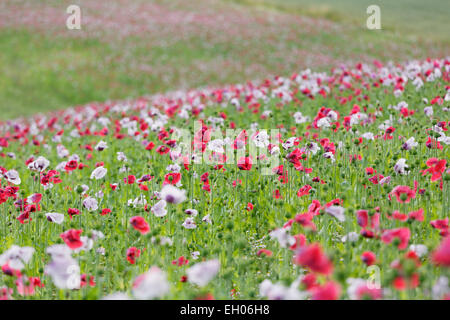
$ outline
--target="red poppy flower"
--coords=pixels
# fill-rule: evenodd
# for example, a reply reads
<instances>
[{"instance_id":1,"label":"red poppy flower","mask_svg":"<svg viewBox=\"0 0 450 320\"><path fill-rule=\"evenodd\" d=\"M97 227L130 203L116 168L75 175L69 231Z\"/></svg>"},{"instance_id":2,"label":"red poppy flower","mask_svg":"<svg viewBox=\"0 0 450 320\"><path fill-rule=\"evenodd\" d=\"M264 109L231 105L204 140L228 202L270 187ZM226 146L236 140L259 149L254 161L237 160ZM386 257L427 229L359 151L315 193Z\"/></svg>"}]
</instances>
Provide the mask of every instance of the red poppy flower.
<instances>
[{"instance_id":1,"label":"red poppy flower","mask_svg":"<svg viewBox=\"0 0 450 320\"><path fill-rule=\"evenodd\" d=\"M393 284L394 289L401 291L407 289L412 289L416 288L419 284L419 276L417 273L413 273L411 276L407 277L403 275L400 275L396 277L393 281L392 286Z\"/></svg>"},{"instance_id":2,"label":"red poppy flower","mask_svg":"<svg viewBox=\"0 0 450 320\"><path fill-rule=\"evenodd\" d=\"M83 244L84 243L80 240L80 236L83 230L79 230L71 229L65 232L60 234L60 236L69 248L74 249L80 248Z\"/></svg>"},{"instance_id":3,"label":"red poppy flower","mask_svg":"<svg viewBox=\"0 0 450 320\"><path fill-rule=\"evenodd\" d=\"M128 175L128 177L126 178L124 178L124 182L128 184L132 184L136 181L136 177L133 175Z\"/></svg>"},{"instance_id":4,"label":"red poppy flower","mask_svg":"<svg viewBox=\"0 0 450 320\"><path fill-rule=\"evenodd\" d=\"M177 259L172 261L172 264L177 266L181 266L186 265L189 263L189 260L184 257L185 256L181 256Z\"/></svg>"},{"instance_id":5,"label":"red poppy flower","mask_svg":"<svg viewBox=\"0 0 450 320\"><path fill-rule=\"evenodd\" d=\"M76 169L77 169L78 165L77 161L75 160L71 160L67 162L65 168L66 171L72 171Z\"/></svg>"},{"instance_id":6,"label":"red poppy flower","mask_svg":"<svg viewBox=\"0 0 450 320\"><path fill-rule=\"evenodd\" d=\"M316 226L312 221L314 214L311 212L304 212L306 213L298 214L296 215L294 219L294 220L305 228L308 228L314 231L316 231Z\"/></svg>"},{"instance_id":7,"label":"red poppy flower","mask_svg":"<svg viewBox=\"0 0 450 320\"><path fill-rule=\"evenodd\" d=\"M241 157L238 161L238 168L241 170L247 170L247 171L251 169L253 163L250 157Z\"/></svg>"},{"instance_id":8,"label":"red poppy flower","mask_svg":"<svg viewBox=\"0 0 450 320\"><path fill-rule=\"evenodd\" d=\"M80 283L80 287L82 288L88 285L92 287L94 287L96 285L94 276L89 276L89 278L86 274L82 274L80 278L81 282Z\"/></svg>"},{"instance_id":9,"label":"red poppy flower","mask_svg":"<svg viewBox=\"0 0 450 320\"><path fill-rule=\"evenodd\" d=\"M140 187L138 188L144 191L148 191L149 190L148 186L147 186L143 184L139 184L138 186Z\"/></svg>"},{"instance_id":10,"label":"red poppy flower","mask_svg":"<svg viewBox=\"0 0 450 320\"><path fill-rule=\"evenodd\" d=\"M295 243L289 247L292 250L296 250L301 247L305 245L306 245L306 236L302 234L297 234L293 236L295 240Z\"/></svg>"},{"instance_id":11,"label":"red poppy flower","mask_svg":"<svg viewBox=\"0 0 450 320\"><path fill-rule=\"evenodd\" d=\"M100 214L103 216L108 214L111 213L111 209L107 208L106 208L102 209L102 210Z\"/></svg>"},{"instance_id":12,"label":"red poppy flower","mask_svg":"<svg viewBox=\"0 0 450 320\"><path fill-rule=\"evenodd\" d=\"M276 199L280 199L282 197L280 193L279 189L277 189L273 191L273 198Z\"/></svg>"},{"instance_id":13,"label":"red poppy flower","mask_svg":"<svg viewBox=\"0 0 450 320\"><path fill-rule=\"evenodd\" d=\"M208 180L209 175L209 172L206 172L202 174L200 178L201 182L205 183L209 183L209 178Z\"/></svg>"},{"instance_id":14,"label":"red poppy flower","mask_svg":"<svg viewBox=\"0 0 450 320\"><path fill-rule=\"evenodd\" d=\"M311 204L308 207L308 212L310 212L315 216L320 214L320 209L321 211L322 207L319 200L313 200Z\"/></svg>"},{"instance_id":15,"label":"red poppy flower","mask_svg":"<svg viewBox=\"0 0 450 320\"><path fill-rule=\"evenodd\" d=\"M68 212L70 219L72 219L72 216L75 215L79 215L80 213L81 212L77 209L75 208L70 208L69 207Z\"/></svg>"},{"instance_id":16,"label":"red poppy flower","mask_svg":"<svg viewBox=\"0 0 450 320\"><path fill-rule=\"evenodd\" d=\"M160 155L164 155L168 153L170 150L170 148L164 145L160 145L162 146L157 147L156 152L160 154Z\"/></svg>"},{"instance_id":17,"label":"red poppy flower","mask_svg":"<svg viewBox=\"0 0 450 320\"><path fill-rule=\"evenodd\" d=\"M272 255L272 251L271 251L267 249L260 249L259 251L258 249L257 256L261 256L263 254L267 256L267 257L271 257Z\"/></svg>"},{"instance_id":18,"label":"red poppy flower","mask_svg":"<svg viewBox=\"0 0 450 320\"><path fill-rule=\"evenodd\" d=\"M209 182L205 183L204 183L202 187L202 189L208 192L212 191L211 190Z\"/></svg>"},{"instance_id":19,"label":"red poppy flower","mask_svg":"<svg viewBox=\"0 0 450 320\"><path fill-rule=\"evenodd\" d=\"M317 278L315 274L313 273L308 273L302 278L301 282L301 286L307 290L309 291L318 285L317 282Z\"/></svg>"},{"instance_id":20,"label":"red poppy flower","mask_svg":"<svg viewBox=\"0 0 450 320\"><path fill-rule=\"evenodd\" d=\"M442 150L443 148L443 147L440 143L440 142L436 140L431 138L432 137L428 137L428 139L425 144L427 148L432 149L437 149Z\"/></svg>"},{"instance_id":21,"label":"red poppy flower","mask_svg":"<svg viewBox=\"0 0 450 320\"><path fill-rule=\"evenodd\" d=\"M169 184L174 185L176 185L181 179L181 174L179 173L169 173L165 175L165 179L163 183L163 185Z\"/></svg>"},{"instance_id":22,"label":"red poppy flower","mask_svg":"<svg viewBox=\"0 0 450 320\"><path fill-rule=\"evenodd\" d=\"M272 169L272 172L278 175L283 175L283 165L279 165L281 166L278 166Z\"/></svg>"},{"instance_id":23,"label":"red poppy flower","mask_svg":"<svg viewBox=\"0 0 450 320\"><path fill-rule=\"evenodd\" d=\"M27 198L30 200L28 201L32 201L31 202L36 204L40 202L42 198L42 194L38 193L36 193L34 194Z\"/></svg>"},{"instance_id":24,"label":"red poppy flower","mask_svg":"<svg viewBox=\"0 0 450 320\"><path fill-rule=\"evenodd\" d=\"M30 212L28 211L26 211L22 213L17 217L17 219L21 224L24 224L32 220L30 217Z\"/></svg>"},{"instance_id":25,"label":"red poppy flower","mask_svg":"<svg viewBox=\"0 0 450 320\"><path fill-rule=\"evenodd\" d=\"M435 158L431 158L427 160L426 164L429 168L425 170L422 171L422 175L427 175L425 174L431 173L431 182L442 179L442 175L445 170L447 161L445 159L439 160Z\"/></svg>"},{"instance_id":26,"label":"red poppy flower","mask_svg":"<svg viewBox=\"0 0 450 320\"><path fill-rule=\"evenodd\" d=\"M130 223L133 227L135 229L141 233L141 234L145 234L149 232L150 229L148 224L144 219L143 217L139 216L135 216L131 218L130 219Z\"/></svg>"},{"instance_id":27,"label":"red poppy flower","mask_svg":"<svg viewBox=\"0 0 450 320\"><path fill-rule=\"evenodd\" d=\"M379 183L380 180L384 178L384 176L380 174L375 174L375 175L368 179L371 183L375 184L375 185Z\"/></svg>"},{"instance_id":28,"label":"red poppy flower","mask_svg":"<svg viewBox=\"0 0 450 320\"><path fill-rule=\"evenodd\" d=\"M127 249L127 259L130 264L135 264L136 260L136 258L140 256L141 252L141 250L140 250L135 247L132 247Z\"/></svg>"},{"instance_id":29,"label":"red poppy flower","mask_svg":"<svg viewBox=\"0 0 450 320\"><path fill-rule=\"evenodd\" d=\"M147 150L152 150L155 146L156 145L152 142L149 142L145 148Z\"/></svg>"},{"instance_id":30,"label":"red poppy flower","mask_svg":"<svg viewBox=\"0 0 450 320\"><path fill-rule=\"evenodd\" d=\"M374 264L376 259L376 255L372 252L370 251L366 251L362 253L361 258L364 263L368 266L370 266Z\"/></svg>"},{"instance_id":31,"label":"red poppy flower","mask_svg":"<svg viewBox=\"0 0 450 320\"><path fill-rule=\"evenodd\" d=\"M18 278L22 276L20 270L12 269L7 262L6 264L2 265L1 269L4 274L10 276L14 277L18 277Z\"/></svg>"}]
</instances>

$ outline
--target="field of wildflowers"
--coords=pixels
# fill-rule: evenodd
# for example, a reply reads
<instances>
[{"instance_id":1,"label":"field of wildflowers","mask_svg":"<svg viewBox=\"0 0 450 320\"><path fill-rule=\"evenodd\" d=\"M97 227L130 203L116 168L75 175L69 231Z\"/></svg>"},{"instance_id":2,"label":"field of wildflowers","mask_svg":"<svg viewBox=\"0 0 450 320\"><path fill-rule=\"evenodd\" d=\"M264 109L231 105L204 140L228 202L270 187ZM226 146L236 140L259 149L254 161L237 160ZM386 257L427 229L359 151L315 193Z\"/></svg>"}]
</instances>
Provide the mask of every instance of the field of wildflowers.
<instances>
[{"instance_id":1,"label":"field of wildflowers","mask_svg":"<svg viewBox=\"0 0 450 320\"><path fill-rule=\"evenodd\" d=\"M449 166L450 58L417 60L396 64L377 61L333 68L325 73L307 69L287 77L272 77L242 84L175 91L132 100L97 103L5 122L0 125L0 234L0 299L368 299L450 299Z\"/></svg>"},{"instance_id":2,"label":"field of wildflowers","mask_svg":"<svg viewBox=\"0 0 450 320\"><path fill-rule=\"evenodd\" d=\"M399 62L429 57L444 58L450 50L447 13L450 9L448 0L434 0L427 2L416 0L382 1L382 30L367 30L366 25L368 0L188 0L112 0L104 1L82 0L1 0L0 11L0 121L47 111L94 102L132 98L180 89L186 90L203 86L224 85L267 78L274 75L287 76L294 72L308 68L323 72L344 63L351 67L356 62L370 63L374 60ZM333 4L328 11L333 16L333 6L342 7L344 20L337 21L298 10L309 7L308 2L321 7L320 3ZM68 30L66 26L68 4L78 4L81 9L81 30ZM394 32L393 26L403 26L403 33ZM268 5L278 4L279 8Z\"/></svg>"}]
</instances>

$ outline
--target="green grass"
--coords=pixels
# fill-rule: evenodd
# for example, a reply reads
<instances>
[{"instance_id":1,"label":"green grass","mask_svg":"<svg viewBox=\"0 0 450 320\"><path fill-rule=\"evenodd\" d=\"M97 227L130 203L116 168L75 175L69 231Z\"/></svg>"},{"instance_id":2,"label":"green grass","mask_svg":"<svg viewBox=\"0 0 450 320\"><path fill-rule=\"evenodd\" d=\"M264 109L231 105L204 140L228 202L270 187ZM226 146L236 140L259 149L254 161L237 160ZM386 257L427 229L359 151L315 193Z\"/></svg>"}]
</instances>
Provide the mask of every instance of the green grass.
<instances>
[{"instance_id":1,"label":"green grass","mask_svg":"<svg viewBox=\"0 0 450 320\"><path fill-rule=\"evenodd\" d=\"M3 53L0 57L0 63L5 76L0 78L0 95L2 99L2 117L19 116L54 108L59 105L65 105L83 103L88 100L107 99L109 94L105 90L105 75L94 74L91 72L97 64L101 63L102 54L106 49L100 45L98 41L94 40L73 41L61 39L57 41L49 37L45 37L33 34L27 31L2 31L0 35L0 49Z\"/></svg>"},{"instance_id":2,"label":"green grass","mask_svg":"<svg viewBox=\"0 0 450 320\"><path fill-rule=\"evenodd\" d=\"M381 6L383 31L370 31L360 26L366 19L365 8L368 1L344 0L337 6L331 1L314 2L307 0L296 1L256 0L232 1L224 0L210 5L217 15L223 10L236 10L250 14L265 14L269 11L279 14L278 18L306 15L315 18L323 18L337 22L338 30L323 28L314 33L303 29L302 23L286 26L274 24L261 39L231 34L221 34L195 33L186 38L175 38L166 39L157 34L148 35L143 34L118 40L90 34L75 38L70 32L54 35L51 30L33 30L20 25L0 28L0 66L2 73L0 80L0 120L4 120L96 101L115 99L135 98L142 95L201 86L243 82L276 74L287 76L302 69L311 67L317 70L326 70L342 62L372 61L373 59L402 61L410 58L441 57L447 54L450 46L446 32L448 24L445 18L447 2L436 0L429 4L413 1L407 7L402 0L394 3L383 1ZM192 7L188 9L201 15L204 9ZM163 1L159 2L171 10L177 9ZM252 26L256 30L267 27L262 21L260 26ZM48 2L46 6L57 6Z\"/></svg>"},{"instance_id":3,"label":"green grass","mask_svg":"<svg viewBox=\"0 0 450 320\"><path fill-rule=\"evenodd\" d=\"M431 39L437 42L444 42L449 43L449 35L450 24L448 16L450 9L450 2L446 0L433 0L429 1L413 0L396 0L394 1L384 0L283 0L229 0L237 3L264 8L316 17L324 18L343 23L353 23L365 29L367 16L366 10L369 5L378 5L380 8L382 29L395 31L404 36L419 39Z\"/></svg>"}]
</instances>

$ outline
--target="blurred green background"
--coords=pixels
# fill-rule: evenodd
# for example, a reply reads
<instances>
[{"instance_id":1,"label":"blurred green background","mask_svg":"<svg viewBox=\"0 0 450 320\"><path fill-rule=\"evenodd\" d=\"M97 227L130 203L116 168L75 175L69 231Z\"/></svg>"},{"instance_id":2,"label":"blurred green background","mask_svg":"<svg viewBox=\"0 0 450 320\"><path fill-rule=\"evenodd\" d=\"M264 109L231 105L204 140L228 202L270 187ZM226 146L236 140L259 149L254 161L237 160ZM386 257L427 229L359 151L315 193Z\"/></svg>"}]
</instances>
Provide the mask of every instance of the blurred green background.
<instances>
[{"instance_id":1,"label":"blurred green background","mask_svg":"<svg viewBox=\"0 0 450 320\"><path fill-rule=\"evenodd\" d=\"M96 101L133 98L148 94L202 86L244 82L273 75L289 75L304 68L326 70L341 63L371 62L375 59L399 62L410 59L447 56L450 51L449 25L450 0L400 0L390 1L360 0L174 0L136 1L115 0L105 1L47 0L43 1L1 0L0 5L0 120L4 120ZM365 26L367 17L366 8L372 4L380 5L382 30L368 30ZM66 29L67 8L72 3L81 7L81 30Z\"/></svg>"}]
</instances>

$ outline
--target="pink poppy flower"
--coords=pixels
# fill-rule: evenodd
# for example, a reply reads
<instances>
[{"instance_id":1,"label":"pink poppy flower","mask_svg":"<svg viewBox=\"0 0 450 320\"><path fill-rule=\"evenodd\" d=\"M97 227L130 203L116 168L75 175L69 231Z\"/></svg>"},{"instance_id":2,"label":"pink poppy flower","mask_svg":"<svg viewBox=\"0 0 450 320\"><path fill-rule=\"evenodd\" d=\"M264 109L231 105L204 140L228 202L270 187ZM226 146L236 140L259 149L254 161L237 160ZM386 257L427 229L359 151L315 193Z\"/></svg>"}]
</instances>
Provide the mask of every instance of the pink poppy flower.
<instances>
[{"instance_id":1,"label":"pink poppy flower","mask_svg":"<svg viewBox=\"0 0 450 320\"><path fill-rule=\"evenodd\" d=\"M433 252L432 256L432 260L434 264L443 266L448 267L450 267L450 236L446 236L448 237L444 238L438 248Z\"/></svg>"},{"instance_id":2,"label":"pink poppy flower","mask_svg":"<svg viewBox=\"0 0 450 320\"><path fill-rule=\"evenodd\" d=\"M407 186L399 185L394 188L389 195L389 196L394 195L399 203L408 203L413 199L416 197L416 189L412 190Z\"/></svg>"},{"instance_id":3,"label":"pink poppy flower","mask_svg":"<svg viewBox=\"0 0 450 320\"><path fill-rule=\"evenodd\" d=\"M406 248L408 244L410 236L410 232L409 228L406 227L400 228L384 230L382 235L381 238L382 241L387 244L391 243L394 239L398 239L399 240L398 249L402 250Z\"/></svg>"},{"instance_id":4,"label":"pink poppy flower","mask_svg":"<svg viewBox=\"0 0 450 320\"><path fill-rule=\"evenodd\" d=\"M425 174L431 173L431 181L434 182L434 181L442 179L442 175L445 170L447 161L445 159L439 160L435 158L431 158L427 160L426 164L429 168L425 170L422 171L422 175L427 175Z\"/></svg>"},{"instance_id":5,"label":"pink poppy flower","mask_svg":"<svg viewBox=\"0 0 450 320\"><path fill-rule=\"evenodd\" d=\"M309 268L311 271L326 275L332 274L333 268L333 264L323 252L321 248L318 244L312 244L306 246L300 247L296 253L294 259L294 263L301 266Z\"/></svg>"},{"instance_id":6,"label":"pink poppy flower","mask_svg":"<svg viewBox=\"0 0 450 320\"><path fill-rule=\"evenodd\" d=\"M423 221L424 219L424 215L423 213L424 211L421 207L419 210L410 212L408 215L408 218L412 220Z\"/></svg>"},{"instance_id":7,"label":"pink poppy flower","mask_svg":"<svg viewBox=\"0 0 450 320\"><path fill-rule=\"evenodd\" d=\"M312 300L335 300L339 299L340 291L340 286L336 283L332 281L329 281L323 285L316 286L311 289L312 296Z\"/></svg>"},{"instance_id":8,"label":"pink poppy flower","mask_svg":"<svg viewBox=\"0 0 450 320\"><path fill-rule=\"evenodd\" d=\"M306 185L304 186L298 190L297 195L299 197L306 196L304 195L309 195L309 191L313 188L309 185Z\"/></svg>"},{"instance_id":9,"label":"pink poppy flower","mask_svg":"<svg viewBox=\"0 0 450 320\"><path fill-rule=\"evenodd\" d=\"M304 212L306 213L298 214L296 215L294 219L296 223L297 223L304 227L305 228L312 229L310 230L316 231L316 226L312 221L314 214L311 212Z\"/></svg>"}]
</instances>

